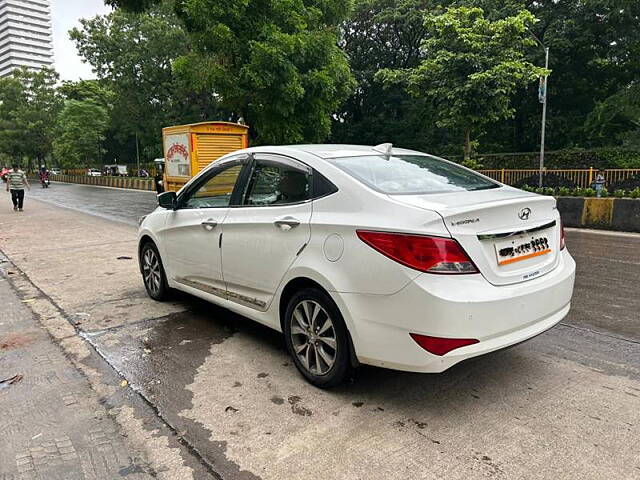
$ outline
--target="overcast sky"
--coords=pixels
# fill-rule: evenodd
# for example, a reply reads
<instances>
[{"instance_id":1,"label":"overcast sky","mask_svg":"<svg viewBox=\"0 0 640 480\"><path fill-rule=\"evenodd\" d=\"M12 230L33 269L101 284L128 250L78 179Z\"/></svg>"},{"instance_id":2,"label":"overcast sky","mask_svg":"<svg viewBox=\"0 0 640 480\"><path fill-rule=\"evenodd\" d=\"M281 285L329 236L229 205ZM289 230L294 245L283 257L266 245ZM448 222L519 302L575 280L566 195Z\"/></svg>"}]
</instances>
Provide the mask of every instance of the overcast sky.
<instances>
[{"instance_id":1,"label":"overcast sky","mask_svg":"<svg viewBox=\"0 0 640 480\"><path fill-rule=\"evenodd\" d=\"M98 14L108 13L111 9L105 6L102 0L51 0L51 5L53 25L55 68L64 80L73 80L94 78L89 65L82 63L74 44L68 37L68 31L79 24L79 19L92 17Z\"/></svg>"}]
</instances>

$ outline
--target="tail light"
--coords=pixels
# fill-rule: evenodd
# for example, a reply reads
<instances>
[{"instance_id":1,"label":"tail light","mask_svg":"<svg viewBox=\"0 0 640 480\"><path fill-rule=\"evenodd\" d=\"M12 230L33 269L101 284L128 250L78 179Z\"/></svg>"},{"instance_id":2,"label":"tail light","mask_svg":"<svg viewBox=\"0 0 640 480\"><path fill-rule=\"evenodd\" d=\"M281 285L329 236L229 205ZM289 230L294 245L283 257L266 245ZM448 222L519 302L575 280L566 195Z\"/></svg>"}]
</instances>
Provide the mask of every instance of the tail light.
<instances>
[{"instance_id":1,"label":"tail light","mask_svg":"<svg viewBox=\"0 0 640 480\"><path fill-rule=\"evenodd\" d=\"M565 234L564 226L562 220L560 220L560 250L562 250L566 247Z\"/></svg>"},{"instance_id":2,"label":"tail light","mask_svg":"<svg viewBox=\"0 0 640 480\"><path fill-rule=\"evenodd\" d=\"M462 339L444 338L428 336L411 333L410 335L415 342L421 347L431 353L436 355L441 356L455 349L474 344L479 343L479 340L475 339Z\"/></svg>"},{"instance_id":3,"label":"tail light","mask_svg":"<svg viewBox=\"0 0 640 480\"><path fill-rule=\"evenodd\" d=\"M389 258L408 267L427 273L452 274L463 274L478 273L476 266L456 240L447 238L385 232L363 231L358 230L357 235L362 241Z\"/></svg>"}]
</instances>

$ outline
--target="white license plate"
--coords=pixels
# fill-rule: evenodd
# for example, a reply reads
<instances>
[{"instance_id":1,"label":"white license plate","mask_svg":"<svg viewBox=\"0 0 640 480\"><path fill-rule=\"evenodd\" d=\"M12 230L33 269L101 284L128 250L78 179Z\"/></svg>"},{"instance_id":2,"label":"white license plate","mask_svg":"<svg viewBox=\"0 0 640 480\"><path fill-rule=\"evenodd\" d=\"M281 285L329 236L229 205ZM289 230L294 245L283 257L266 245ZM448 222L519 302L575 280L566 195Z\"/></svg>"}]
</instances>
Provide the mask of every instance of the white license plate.
<instances>
[{"instance_id":1,"label":"white license plate","mask_svg":"<svg viewBox=\"0 0 640 480\"><path fill-rule=\"evenodd\" d=\"M551 253L548 237L545 235L534 235L530 236L523 236L494 243L497 257L498 265L505 265L544 255Z\"/></svg>"}]
</instances>

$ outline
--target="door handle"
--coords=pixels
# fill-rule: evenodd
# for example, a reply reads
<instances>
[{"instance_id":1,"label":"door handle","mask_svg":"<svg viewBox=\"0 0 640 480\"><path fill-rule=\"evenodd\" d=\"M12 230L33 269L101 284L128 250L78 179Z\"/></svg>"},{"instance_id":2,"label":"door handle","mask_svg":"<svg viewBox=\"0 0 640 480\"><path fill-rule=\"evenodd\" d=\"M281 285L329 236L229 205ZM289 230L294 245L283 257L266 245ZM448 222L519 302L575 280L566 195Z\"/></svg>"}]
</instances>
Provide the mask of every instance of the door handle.
<instances>
[{"instance_id":1,"label":"door handle","mask_svg":"<svg viewBox=\"0 0 640 480\"><path fill-rule=\"evenodd\" d=\"M290 216L277 219L273 222L275 226L279 227L283 230L289 230L296 227L300 225L301 222L297 219Z\"/></svg>"},{"instance_id":2,"label":"door handle","mask_svg":"<svg viewBox=\"0 0 640 480\"><path fill-rule=\"evenodd\" d=\"M217 220L212 219L208 219L206 220L201 222L202 227L206 230L208 231L212 231L218 224Z\"/></svg>"}]
</instances>

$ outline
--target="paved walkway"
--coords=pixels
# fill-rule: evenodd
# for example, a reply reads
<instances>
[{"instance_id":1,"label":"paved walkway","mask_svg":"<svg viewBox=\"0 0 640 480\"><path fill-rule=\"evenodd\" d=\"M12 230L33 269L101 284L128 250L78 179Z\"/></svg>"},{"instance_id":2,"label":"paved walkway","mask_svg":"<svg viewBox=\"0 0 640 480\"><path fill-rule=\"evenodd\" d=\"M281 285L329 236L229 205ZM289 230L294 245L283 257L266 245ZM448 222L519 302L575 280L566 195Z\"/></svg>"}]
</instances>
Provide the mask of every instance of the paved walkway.
<instances>
[{"instance_id":1,"label":"paved walkway","mask_svg":"<svg viewBox=\"0 0 640 480\"><path fill-rule=\"evenodd\" d=\"M0 479L41 479L45 480L106 479L125 477L132 480L152 478L147 463L119 432L115 422L107 413L85 378L70 362L48 334L34 318L32 313L18 297L5 279L0 279L0 297L3 301L0 321L0 433ZM17 376L13 383L2 381Z\"/></svg>"}]
</instances>

